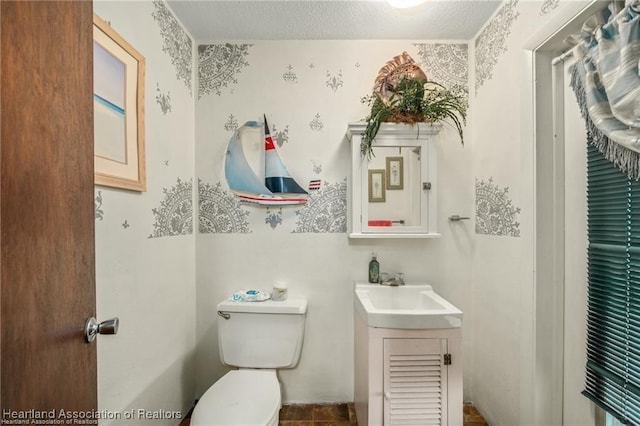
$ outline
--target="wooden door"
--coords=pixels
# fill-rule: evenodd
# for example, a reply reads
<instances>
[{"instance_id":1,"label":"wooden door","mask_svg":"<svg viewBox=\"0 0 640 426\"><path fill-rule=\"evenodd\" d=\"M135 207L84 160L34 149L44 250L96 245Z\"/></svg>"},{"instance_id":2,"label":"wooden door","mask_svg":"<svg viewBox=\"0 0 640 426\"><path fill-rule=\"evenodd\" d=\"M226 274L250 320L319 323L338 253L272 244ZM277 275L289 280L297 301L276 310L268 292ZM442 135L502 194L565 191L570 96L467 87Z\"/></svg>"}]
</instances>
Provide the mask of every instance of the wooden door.
<instances>
[{"instance_id":1,"label":"wooden door","mask_svg":"<svg viewBox=\"0 0 640 426\"><path fill-rule=\"evenodd\" d=\"M84 321L95 314L94 209L93 194L92 1L0 1L0 272L0 414L4 420L30 415L48 418L52 410L58 421L61 409L74 413L93 411L97 407L96 344L85 344L83 332Z\"/></svg>"}]
</instances>

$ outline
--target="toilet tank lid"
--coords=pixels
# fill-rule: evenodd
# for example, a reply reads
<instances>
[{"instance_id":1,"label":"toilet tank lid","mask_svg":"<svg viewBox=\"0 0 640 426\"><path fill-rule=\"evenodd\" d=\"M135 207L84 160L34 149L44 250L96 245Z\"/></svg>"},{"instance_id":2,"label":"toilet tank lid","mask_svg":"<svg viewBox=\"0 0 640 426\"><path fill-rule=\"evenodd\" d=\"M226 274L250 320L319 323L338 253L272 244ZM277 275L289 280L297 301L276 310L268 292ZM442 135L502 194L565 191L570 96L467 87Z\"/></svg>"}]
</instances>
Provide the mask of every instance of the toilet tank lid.
<instances>
[{"instance_id":1,"label":"toilet tank lid","mask_svg":"<svg viewBox=\"0 0 640 426\"><path fill-rule=\"evenodd\" d=\"M275 301L269 300L258 302L236 302L228 300L224 300L217 305L218 311L229 312L262 313L287 314L297 314L301 315L306 314L308 304L306 299L302 298L292 298L282 301Z\"/></svg>"}]
</instances>

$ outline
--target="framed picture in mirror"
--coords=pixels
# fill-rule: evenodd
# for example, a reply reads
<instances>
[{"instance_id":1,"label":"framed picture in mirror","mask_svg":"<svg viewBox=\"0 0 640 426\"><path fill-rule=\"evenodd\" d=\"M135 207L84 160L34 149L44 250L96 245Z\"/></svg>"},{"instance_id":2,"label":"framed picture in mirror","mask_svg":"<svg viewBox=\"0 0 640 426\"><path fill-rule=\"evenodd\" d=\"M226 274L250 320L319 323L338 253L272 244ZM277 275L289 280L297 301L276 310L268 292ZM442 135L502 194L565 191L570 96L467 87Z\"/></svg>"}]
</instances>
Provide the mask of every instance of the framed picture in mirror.
<instances>
[{"instance_id":1,"label":"framed picture in mirror","mask_svg":"<svg viewBox=\"0 0 640 426\"><path fill-rule=\"evenodd\" d=\"M403 166L403 157L386 157L386 189L391 190L399 190L403 189L403 179L404 175Z\"/></svg>"},{"instance_id":2,"label":"framed picture in mirror","mask_svg":"<svg viewBox=\"0 0 640 426\"><path fill-rule=\"evenodd\" d=\"M369 202L385 202L385 169L372 169L368 171L368 198Z\"/></svg>"}]
</instances>

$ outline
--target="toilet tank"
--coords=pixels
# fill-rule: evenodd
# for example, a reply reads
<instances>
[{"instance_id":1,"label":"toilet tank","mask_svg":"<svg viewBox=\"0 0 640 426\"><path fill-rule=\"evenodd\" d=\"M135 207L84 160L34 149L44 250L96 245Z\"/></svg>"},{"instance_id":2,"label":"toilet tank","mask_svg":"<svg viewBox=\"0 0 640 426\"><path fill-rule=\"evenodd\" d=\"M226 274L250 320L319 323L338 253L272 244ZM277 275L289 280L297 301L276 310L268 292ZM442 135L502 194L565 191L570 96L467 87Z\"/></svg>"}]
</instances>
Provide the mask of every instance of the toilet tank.
<instances>
[{"instance_id":1,"label":"toilet tank","mask_svg":"<svg viewBox=\"0 0 640 426\"><path fill-rule=\"evenodd\" d=\"M222 362L228 365L243 368L293 368L299 360L303 341L305 320L308 300L301 298L282 301L242 302L223 301L218 304L218 336L220 356Z\"/></svg>"}]
</instances>

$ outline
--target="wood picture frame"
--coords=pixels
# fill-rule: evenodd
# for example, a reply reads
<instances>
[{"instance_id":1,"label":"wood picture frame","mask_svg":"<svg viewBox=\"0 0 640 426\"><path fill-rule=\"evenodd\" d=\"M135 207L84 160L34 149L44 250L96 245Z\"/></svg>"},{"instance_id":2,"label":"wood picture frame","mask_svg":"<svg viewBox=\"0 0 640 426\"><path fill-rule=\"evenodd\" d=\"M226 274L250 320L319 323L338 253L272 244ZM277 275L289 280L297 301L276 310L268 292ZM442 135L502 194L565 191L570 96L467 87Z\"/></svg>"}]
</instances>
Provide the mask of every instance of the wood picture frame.
<instances>
[{"instance_id":1,"label":"wood picture frame","mask_svg":"<svg viewBox=\"0 0 640 426\"><path fill-rule=\"evenodd\" d=\"M385 169L372 169L368 171L368 202L385 202Z\"/></svg>"},{"instance_id":2,"label":"wood picture frame","mask_svg":"<svg viewBox=\"0 0 640 426\"><path fill-rule=\"evenodd\" d=\"M404 186L403 183L404 178L403 161L403 157L386 157L386 190L402 190Z\"/></svg>"},{"instance_id":3,"label":"wood picture frame","mask_svg":"<svg viewBox=\"0 0 640 426\"><path fill-rule=\"evenodd\" d=\"M94 91L93 95L94 105L94 180L95 184L137 191L146 191L145 143L144 96L145 74L145 58L101 18L94 13L93 18Z\"/></svg>"}]
</instances>

